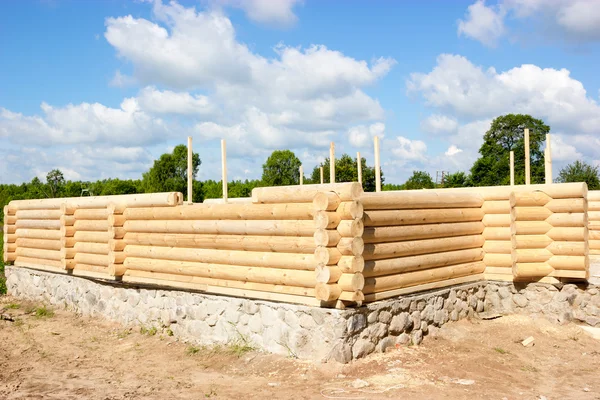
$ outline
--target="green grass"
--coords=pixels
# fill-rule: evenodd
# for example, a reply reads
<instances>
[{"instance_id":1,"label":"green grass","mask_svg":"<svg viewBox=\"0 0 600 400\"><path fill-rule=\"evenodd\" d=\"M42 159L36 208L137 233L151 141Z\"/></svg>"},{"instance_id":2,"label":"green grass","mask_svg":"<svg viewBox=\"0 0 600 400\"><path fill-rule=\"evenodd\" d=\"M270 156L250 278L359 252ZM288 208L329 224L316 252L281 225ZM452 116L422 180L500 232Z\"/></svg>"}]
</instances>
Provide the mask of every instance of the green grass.
<instances>
[{"instance_id":1,"label":"green grass","mask_svg":"<svg viewBox=\"0 0 600 400\"><path fill-rule=\"evenodd\" d=\"M54 316L54 311L50 309L45 306L40 306L42 307L39 307L34 310L34 314L36 318L50 318Z\"/></svg>"},{"instance_id":2,"label":"green grass","mask_svg":"<svg viewBox=\"0 0 600 400\"><path fill-rule=\"evenodd\" d=\"M194 355L200 352L203 349L200 347L191 345L186 348L186 354L190 356Z\"/></svg>"},{"instance_id":3,"label":"green grass","mask_svg":"<svg viewBox=\"0 0 600 400\"><path fill-rule=\"evenodd\" d=\"M149 327L141 326L140 329L140 333L143 334L150 336L154 336L157 334L158 330L155 326Z\"/></svg>"},{"instance_id":4,"label":"green grass","mask_svg":"<svg viewBox=\"0 0 600 400\"><path fill-rule=\"evenodd\" d=\"M19 309L21 307L20 304L15 303L11 303L6 306L6 309Z\"/></svg>"},{"instance_id":5,"label":"green grass","mask_svg":"<svg viewBox=\"0 0 600 400\"><path fill-rule=\"evenodd\" d=\"M495 347L494 350L499 353L502 354L510 354L509 351L506 350L499 347Z\"/></svg>"}]
</instances>

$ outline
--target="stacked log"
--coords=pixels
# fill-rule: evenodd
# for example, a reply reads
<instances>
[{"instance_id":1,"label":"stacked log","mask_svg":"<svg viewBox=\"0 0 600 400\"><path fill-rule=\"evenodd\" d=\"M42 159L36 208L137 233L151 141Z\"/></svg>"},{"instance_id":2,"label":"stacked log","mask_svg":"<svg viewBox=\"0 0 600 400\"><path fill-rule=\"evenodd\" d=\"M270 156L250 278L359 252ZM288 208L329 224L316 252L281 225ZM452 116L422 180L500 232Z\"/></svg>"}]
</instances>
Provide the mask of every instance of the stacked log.
<instances>
[{"instance_id":1,"label":"stacked log","mask_svg":"<svg viewBox=\"0 0 600 400\"><path fill-rule=\"evenodd\" d=\"M413 291L426 290L453 284L480 279L485 268L483 261L483 199L480 195L472 193L459 193L451 191L398 191L394 192L366 193L360 198L364 208L364 266L365 285L363 291L365 295L365 301L374 301Z\"/></svg>"},{"instance_id":2,"label":"stacked log","mask_svg":"<svg viewBox=\"0 0 600 400\"><path fill-rule=\"evenodd\" d=\"M485 241L483 247L485 252L484 261L486 267L485 274L487 279L496 280L509 281L513 281L511 252L512 250L511 239L510 192L506 192L506 197L498 195L495 196L483 190L482 195L484 199L484 203L482 209L484 216L482 221L484 225L483 237Z\"/></svg>"},{"instance_id":3,"label":"stacked log","mask_svg":"<svg viewBox=\"0 0 600 400\"><path fill-rule=\"evenodd\" d=\"M588 216L589 238L589 255L600 255L600 190L588 191Z\"/></svg>"},{"instance_id":4,"label":"stacked log","mask_svg":"<svg viewBox=\"0 0 600 400\"><path fill-rule=\"evenodd\" d=\"M362 273L364 262L362 255L364 248L364 243L362 238L364 227L362 220L363 210L361 203L356 200L343 201L336 192L318 192L313 199L315 232L314 237L316 248L314 255L316 266L316 295L318 299L327 302L339 299L354 303L362 303L364 296L362 292L364 281Z\"/></svg>"},{"instance_id":5,"label":"stacked log","mask_svg":"<svg viewBox=\"0 0 600 400\"><path fill-rule=\"evenodd\" d=\"M16 241L17 241L16 232L16 223L17 219L16 214L16 209L6 205L3 210L4 214L3 229L3 261L5 264L12 263L16 260L16 250L17 246Z\"/></svg>"},{"instance_id":6,"label":"stacked log","mask_svg":"<svg viewBox=\"0 0 600 400\"><path fill-rule=\"evenodd\" d=\"M547 277L577 279L587 279L589 274L587 206L586 190L583 186L579 193L556 192L551 196L541 190L529 192L520 192L512 193L510 197L511 210L512 258L512 271L515 279L533 279L539 277Z\"/></svg>"}]
</instances>

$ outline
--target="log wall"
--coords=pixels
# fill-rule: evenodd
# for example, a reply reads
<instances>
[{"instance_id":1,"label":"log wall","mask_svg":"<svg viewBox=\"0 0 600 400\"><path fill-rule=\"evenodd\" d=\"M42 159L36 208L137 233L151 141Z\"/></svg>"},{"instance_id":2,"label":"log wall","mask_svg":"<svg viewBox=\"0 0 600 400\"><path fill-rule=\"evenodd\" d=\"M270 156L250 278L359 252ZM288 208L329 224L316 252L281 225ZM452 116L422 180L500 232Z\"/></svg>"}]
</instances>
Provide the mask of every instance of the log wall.
<instances>
[{"instance_id":1,"label":"log wall","mask_svg":"<svg viewBox=\"0 0 600 400\"><path fill-rule=\"evenodd\" d=\"M588 191L588 216L589 238L589 255L600 255L600 190Z\"/></svg>"}]
</instances>

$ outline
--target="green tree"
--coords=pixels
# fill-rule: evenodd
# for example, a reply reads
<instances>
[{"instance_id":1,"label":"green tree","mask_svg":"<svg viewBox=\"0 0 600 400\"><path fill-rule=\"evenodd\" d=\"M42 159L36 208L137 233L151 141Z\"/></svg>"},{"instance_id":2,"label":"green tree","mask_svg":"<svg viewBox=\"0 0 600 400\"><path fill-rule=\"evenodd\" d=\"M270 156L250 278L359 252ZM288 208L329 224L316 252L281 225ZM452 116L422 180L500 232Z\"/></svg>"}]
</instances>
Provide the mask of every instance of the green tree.
<instances>
[{"instance_id":1,"label":"green tree","mask_svg":"<svg viewBox=\"0 0 600 400\"><path fill-rule=\"evenodd\" d=\"M142 185L145 193L158 192L175 191L187 193L187 147L184 145L177 145L172 152L161 155L159 159L154 161L154 163L150 170L143 174ZM193 179L195 180L201 161L198 153L193 153L192 159L193 171Z\"/></svg>"},{"instance_id":2,"label":"green tree","mask_svg":"<svg viewBox=\"0 0 600 400\"><path fill-rule=\"evenodd\" d=\"M335 160L335 178L336 182L358 182L358 170L356 160L347 154L343 154L341 157ZM364 157L361 157L361 163L363 187L364 191L369 192L374 192L376 187L375 178L375 168L368 166ZM330 159L326 158L324 162L314 168L311 175L310 180L313 183L320 183L320 167L323 167L324 183L330 183ZM383 185L384 179L383 173L380 168L381 174L381 180Z\"/></svg>"},{"instance_id":3,"label":"green tree","mask_svg":"<svg viewBox=\"0 0 600 400\"><path fill-rule=\"evenodd\" d=\"M262 181L267 186L278 186L295 185L299 184L299 176L300 178L299 167L301 166L301 162L291 150L274 150L263 165Z\"/></svg>"},{"instance_id":4,"label":"green tree","mask_svg":"<svg viewBox=\"0 0 600 400\"><path fill-rule=\"evenodd\" d=\"M392 191L405 190L405 188L403 184L383 184L382 187L382 191Z\"/></svg>"},{"instance_id":5,"label":"green tree","mask_svg":"<svg viewBox=\"0 0 600 400\"><path fill-rule=\"evenodd\" d=\"M495 118L489 129L484 136L484 142L479 151L481 157L476 161L471 169L471 179L474 186L485 186L506 185L510 184L510 176L509 153L514 150L515 155L515 184L523 184L525 180L524 128L528 128L530 132L531 183L544 183L545 172L544 165L544 155L542 147L546 134L550 132L550 127L541 120L528 115L516 114L509 114Z\"/></svg>"},{"instance_id":6,"label":"green tree","mask_svg":"<svg viewBox=\"0 0 600 400\"><path fill-rule=\"evenodd\" d=\"M408 179L404 185L405 190L422 189L430 189L436 187L431 177L428 172L422 171L413 171L412 176Z\"/></svg>"},{"instance_id":7,"label":"green tree","mask_svg":"<svg viewBox=\"0 0 600 400\"><path fill-rule=\"evenodd\" d=\"M586 182L589 190L596 190L600 189L599 167L590 165L590 164L578 160L562 168L556 180L558 183L577 182Z\"/></svg>"},{"instance_id":8,"label":"green tree","mask_svg":"<svg viewBox=\"0 0 600 400\"><path fill-rule=\"evenodd\" d=\"M470 177L463 172L455 172L455 173L444 176L443 187L446 188L453 188L466 187L470 186Z\"/></svg>"},{"instance_id":9,"label":"green tree","mask_svg":"<svg viewBox=\"0 0 600 400\"><path fill-rule=\"evenodd\" d=\"M48 197L53 198L58 197L60 191L64 185L65 181L63 173L58 169L54 169L47 173L46 179L48 190Z\"/></svg>"}]
</instances>

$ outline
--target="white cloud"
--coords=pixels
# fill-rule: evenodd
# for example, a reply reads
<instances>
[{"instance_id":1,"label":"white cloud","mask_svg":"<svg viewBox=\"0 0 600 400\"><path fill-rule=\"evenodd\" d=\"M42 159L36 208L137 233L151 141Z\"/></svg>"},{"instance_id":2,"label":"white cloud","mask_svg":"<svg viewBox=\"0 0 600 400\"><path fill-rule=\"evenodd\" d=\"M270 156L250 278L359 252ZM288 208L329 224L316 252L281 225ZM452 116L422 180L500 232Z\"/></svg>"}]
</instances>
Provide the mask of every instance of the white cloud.
<instances>
[{"instance_id":1,"label":"white cloud","mask_svg":"<svg viewBox=\"0 0 600 400\"><path fill-rule=\"evenodd\" d=\"M458 29L458 34L466 36L479 41L486 45L491 47L495 46L499 38L503 36L505 32L504 19L505 14L502 8L498 7L487 7L484 0L477 0L475 3L469 6L464 20L459 20Z\"/></svg>"},{"instance_id":2,"label":"white cloud","mask_svg":"<svg viewBox=\"0 0 600 400\"><path fill-rule=\"evenodd\" d=\"M281 26L288 26L296 23L297 18L293 11L294 6L303 2L299 0L216 0L215 4L227 6L231 6L243 9L247 15L249 19L259 23Z\"/></svg>"},{"instance_id":3,"label":"white cloud","mask_svg":"<svg viewBox=\"0 0 600 400\"><path fill-rule=\"evenodd\" d=\"M141 90L136 99L141 109L148 112L158 114L209 115L216 112L216 108L207 96L197 94L193 95L187 92L175 92L167 90L160 91L153 87L146 87Z\"/></svg>"},{"instance_id":4,"label":"white cloud","mask_svg":"<svg viewBox=\"0 0 600 400\"><path fill-rule=\"evenodd\" d=\"M443 134L450 133L456 131L458 124L457 120L455 118L444 115L437 114L433 114L426 118L425 120L421 121L421 129L426 132L436 134Z\"/></svg>"},{"instance_id":5,"label":"white cloud","mask_svg":"<svg viewBox=\"0 0 600 400\"><path fill-rule=\"evenodd\" d=\"M386 141L386 146L388 143L391 147L391 152L400 159L395 161L400 164L411 161L419 161L424 162L426 159L427 146L425 142L418 140L413 140L399 135L396 139L389 142Z\"/></svg>"},{"instance_id":6,"label":"white cloud","mask_svg":"<svg viewBox=\"0 0 600 400\"><path fill-rule=\"evenodd\" d=\"M463 152L463 150L459 148L455 145L451 145L445 153L445 155L451 157L458 154Z\"/></svg>"},{"instance_id":7,"label":"white cloud","mask_svg":"<svg viewBox=\"0 0 600 400\"><path fill-rule=\"evenodd\" d=\"M133 86L137 83L135 78L132 77L121 73L120 70L117 70L114 76L109 83L110 86L119 87L126 87Z\"/></svg>"},{"instance_id":8,"label":"white cloud","mask_svg":"<svg viewBox=\"0 0 600 400\"><path fill-rule=\"evenodd\" d=\"M558 162L570 163L576 160L581 160L583 156L572 143L573 139L563 135L557 134L553 134L551 137L551 144L552 158L553 162L557 161Z\"/></svg>"},{"instance_id":9,"label":"white cloud","mask_svg":"<svg viewBox=\"0 0 600 400\"><path fill-rule=\"evenodd\" d=\"M362 125L351 127L348 131L348 139L351 145L357 148L363 148L368 146L372 146L373 140L376 135L381 139L383 139L385 132L385 124L379 122L369 125L371 126Z\"/></svg>"},{"instance_id":10,"label":"white cloud","mask_svg":"<svg viewBox=\"0 0 600 400\"><path fill-rule=\"evenodd\" d=\"M479 41L487 46L494 46L499 39L511 31L505 27L508 20L514 20L516 26L512 31L519 32L518 25L534 26L537 30L537 34L545 40L551 38L576 42L600 41L600 8L597 0L501 0L496 6L486 6L484 0L478 0L468 7L465 20L459 20L458 33ZM528 31L525 36L529 40L532 32Z\"/></svg>"}]
</instances>

